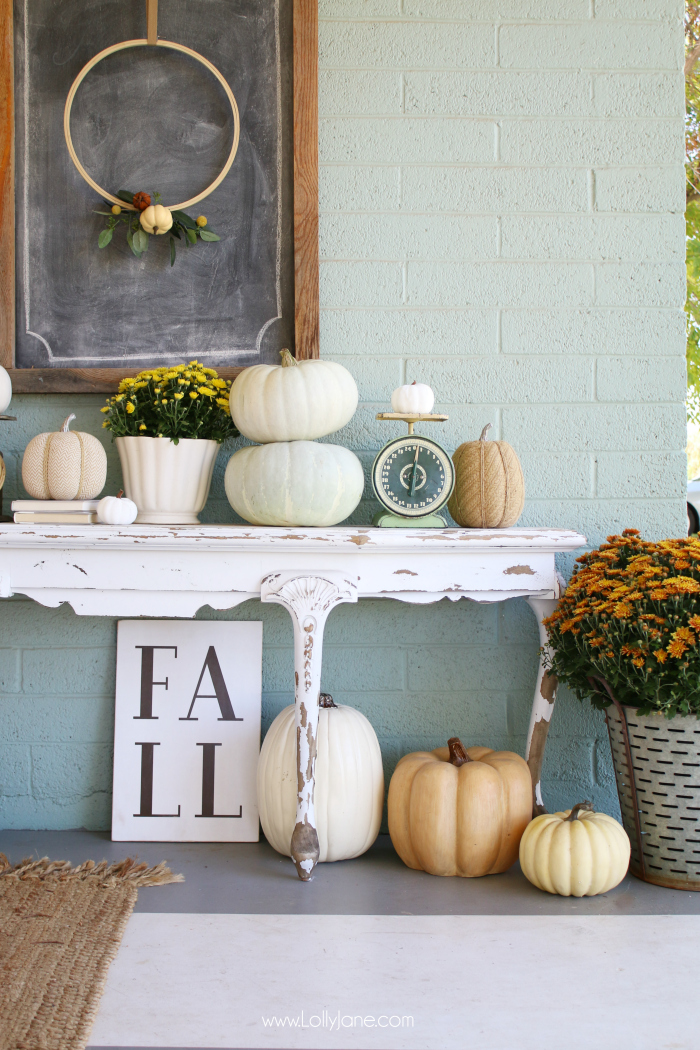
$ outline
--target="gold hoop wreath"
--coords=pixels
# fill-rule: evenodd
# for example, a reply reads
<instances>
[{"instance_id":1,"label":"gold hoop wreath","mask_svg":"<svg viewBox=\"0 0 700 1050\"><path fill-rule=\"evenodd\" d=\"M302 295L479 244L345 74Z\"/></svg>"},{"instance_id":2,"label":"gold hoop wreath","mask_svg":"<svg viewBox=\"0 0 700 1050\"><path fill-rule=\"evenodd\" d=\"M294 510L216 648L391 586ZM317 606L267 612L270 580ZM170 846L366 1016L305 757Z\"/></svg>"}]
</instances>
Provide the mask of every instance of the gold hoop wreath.
<instances>
[{"instance_id":1,"label":"gold hoop wreath","mask_svg":"<svg viewBox=\"0 0 700 1050\"><path fill-rule=\"evenodd\" d=\"M97 64L110 55L122 50L150 45L178 51L191 57L208 69L219 82L226 93L232 111L234 123L234 133L232 147L223 169L214 181L199 194L184 202L165 206L170 211L181 211L201 201L218 187L230 170L238 148L240 133L240 121L238 107L234 96L226 80L217 68L200 54L185 46L171 41L157 39L157 0L147 0L148 8L148 38L124 41L109 47L95 55L81 70L71 86L64 109L64 133L69 154L74 165L84 180L100 195L105 199L127 211L137 211L133 204L128 203L104 190L88 174L78 158L73 145L70 129L70 118L72 105L78 89L87 75Z\"/></svg>"}]
</instances>

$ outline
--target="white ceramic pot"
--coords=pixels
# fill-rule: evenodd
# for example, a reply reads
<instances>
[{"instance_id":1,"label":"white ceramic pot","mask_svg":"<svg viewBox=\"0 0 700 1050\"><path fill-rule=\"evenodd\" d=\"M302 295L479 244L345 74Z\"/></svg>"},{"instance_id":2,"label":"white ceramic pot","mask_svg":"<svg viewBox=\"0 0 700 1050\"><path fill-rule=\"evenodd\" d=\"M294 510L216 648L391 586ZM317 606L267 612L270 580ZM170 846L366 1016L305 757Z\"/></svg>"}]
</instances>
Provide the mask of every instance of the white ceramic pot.
<instances>
[{"instance_id":1,"label":"white ceramic pot","mask_svg":"<svg viewBox=\"0 0 700 1050\"><path fill-rule=\"evenodd\" d=\"M208 496L215 462L220 446L214 440L181 439L176 446L169 438L156 438L141 436L117 437L115 442L119 453L122 469L125 493L138 507L137 523L166 524L199 524L198 513L203 509Z\"/></svg>"}]
</instances>

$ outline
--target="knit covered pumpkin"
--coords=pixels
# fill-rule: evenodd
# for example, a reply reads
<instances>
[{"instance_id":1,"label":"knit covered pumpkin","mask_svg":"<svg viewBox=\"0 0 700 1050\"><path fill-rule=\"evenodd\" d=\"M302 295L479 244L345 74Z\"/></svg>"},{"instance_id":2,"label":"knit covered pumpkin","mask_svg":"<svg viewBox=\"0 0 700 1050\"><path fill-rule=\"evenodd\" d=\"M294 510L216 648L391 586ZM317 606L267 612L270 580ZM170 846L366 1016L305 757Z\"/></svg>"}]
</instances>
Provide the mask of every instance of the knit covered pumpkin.
<instances>
[{"instance_id":1,"label":"knit covered pumpkin","mask_svg":"<svg viewBox=\"0 0 700 1050\"><path fill-rule=\"evenodd\" d=\"M94 499L102 490L106 482L107 464L106 453L100 441L91 434L79 432L70 432L69 427L75 415L71 414L64 422L59 432L43 433L33 438L26 447L22 463L22 480L27 493L35 499L48 500Z\"/></svg>"},{"instance_id":2,"label":"knit covered pumpkin","mask_svg":"<svg viewBox=\"0 0 700 1050\"><path fill-rule=\"evenodd\" d=\"M492 424L488 424L483 430L479 440L463 443L453 455L456 476L454 490L448 504L448 510L457 524L464 527L481 528L505 528L514 525L521 515L524 504L524 483L521 465L513 448L506 441L487 441L487 434Z\"/></svg>"}]
</instances>

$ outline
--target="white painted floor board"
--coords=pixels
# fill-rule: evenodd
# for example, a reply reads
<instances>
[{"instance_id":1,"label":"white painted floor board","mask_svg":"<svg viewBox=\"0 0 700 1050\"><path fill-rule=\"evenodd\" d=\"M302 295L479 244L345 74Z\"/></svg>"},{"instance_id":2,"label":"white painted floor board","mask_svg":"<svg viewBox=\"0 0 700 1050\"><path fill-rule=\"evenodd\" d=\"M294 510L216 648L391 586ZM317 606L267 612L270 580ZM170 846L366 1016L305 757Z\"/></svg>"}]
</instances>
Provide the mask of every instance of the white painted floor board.
<instances>
[{"instance_id":1,"label":"white painted floor board","mask_svg":"<svg viewBox=\"0 0 700 1050\"><path fill-rule=\"evenodd\" d=\"M268 1048L407 1050L579 1050L698 1050L700 1025L697 977L700 967L700 916L442 916L228 915L135 913L130 920L119 952L111 970L89 1046L149 1047ZM305 1024L325 1022L317 1027L264 1027L262 1017L302 1019ZM374 1027L332 1027L339 1011L341 1018L375 1017ZM388 1027L389 1018L413 1017L413 1026ZM375 1024L386 1016L385 1028Z\"/></svg>"}]
</instances>

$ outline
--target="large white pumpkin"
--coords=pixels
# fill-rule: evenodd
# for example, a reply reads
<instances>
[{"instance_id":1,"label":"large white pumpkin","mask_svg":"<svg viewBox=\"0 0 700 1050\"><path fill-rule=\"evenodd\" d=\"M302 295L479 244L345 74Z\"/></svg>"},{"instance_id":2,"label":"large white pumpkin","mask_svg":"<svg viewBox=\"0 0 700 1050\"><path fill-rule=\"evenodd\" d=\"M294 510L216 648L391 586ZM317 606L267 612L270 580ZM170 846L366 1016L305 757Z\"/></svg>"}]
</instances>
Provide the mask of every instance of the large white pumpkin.
<instances>
[{"instance_id":1,"label":"large white pumpkin","mask_svg":"<svg viewBox=\"0 0 700 1050\"><path fill-rule=\"evenodd\" d=\"M12 396L12 385L9 373L0 365L0 414L5 413L10 404Z\"/></svg>"},{"instance_id":2,"label":"large white pumpkin","mask_svg":"<svg viewBox=\"0 0 700 1050\"><path fill-rule=\"evenodd\" d=\"M376 840L381 821L384 795L384 783L381 753L376 734L366 717L351 707L334 704L331 697L322 693L317 739L314 802L321 863L358 857ZM263 831L269 843L280 853L290 856L290 843L296 820L297 780L297 753L294 704L283 710L272 723L262 745L257 774L259 811Z\"/></svg>"},{"instance_id":3,"label":"large white pumpkin","mask_svg":"<svg viewBox=\"0 0 700 1050\"><path fill-rule=\"evenodd\" d=\"M255 525L324 527L335 525L347 518L359 503L364 488L364 477L360 460L350 451L340 446L309 441L295 441L245 447L236 452L229 461L225 475L225 490L231 506L243 519Z\"/></svg>"},{"instance_id":4,"label":"large white pumpkin","mask_svg":"<svg viewBox=\"0 0 700 1050\"><path fill-rule=\"evenodd\" d=\"M26 447L22 463L22 478L25 489L33 499L52 500L94 499L105 486L107 468L106 453L100 441L91 434L69 430L70 424L76 417L72 413L64 422L60 431L53 433L43 433L33 438Z\"/></svg>"},{"instance_id":5,"label":"large white pumpkin","mask_svg":"<svg viewBox=\"0 0 700 1050\"><path fill-rule=\"evenodd\" d=\"M234 381L229 395L232 419L242 435L253 441L261 443L311 440L325 436L342 428L352 417L357 407L358 393L354 379L345 367L337 363L318 360L296 361L287 350L283 350L281 366L258 365L245 369Z\"/></svg>"}]
</instances>

